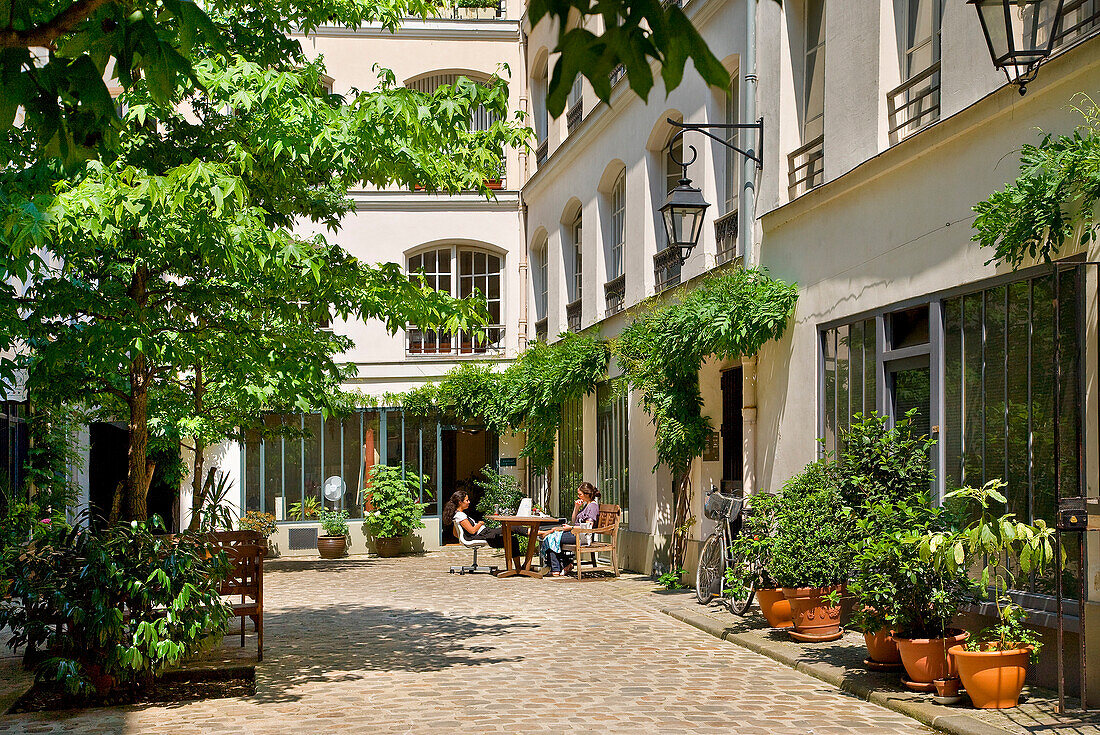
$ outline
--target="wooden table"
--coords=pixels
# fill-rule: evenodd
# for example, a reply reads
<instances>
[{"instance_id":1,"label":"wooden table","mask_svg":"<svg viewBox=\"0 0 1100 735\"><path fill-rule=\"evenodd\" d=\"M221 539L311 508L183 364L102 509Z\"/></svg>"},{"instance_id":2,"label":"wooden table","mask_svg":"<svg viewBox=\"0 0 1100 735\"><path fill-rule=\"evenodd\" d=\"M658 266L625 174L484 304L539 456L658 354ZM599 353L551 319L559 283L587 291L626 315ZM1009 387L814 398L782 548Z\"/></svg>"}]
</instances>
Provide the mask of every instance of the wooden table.
<instances>
[{"instance_id":1,"label":"wooden table","mask_svg":"<svg viewBox=\"0 0 1100 735\"><path fill-rule=\"evenodd\" d=\"M543 523L558 523L558 519L550 516L513 516L491 515L490 519L501 522L504 539L504 549L506 554L507 570L499 573L497 578L521 575L540 579L545 575L546 570L533 571L531 567L534 553L540 542L538 531ZM522 567L515 568L512 556L512 539L513 529L518 530L524 527L528 528L527 533L528 542L525 562Z\"/></svg>"}]
</instances>

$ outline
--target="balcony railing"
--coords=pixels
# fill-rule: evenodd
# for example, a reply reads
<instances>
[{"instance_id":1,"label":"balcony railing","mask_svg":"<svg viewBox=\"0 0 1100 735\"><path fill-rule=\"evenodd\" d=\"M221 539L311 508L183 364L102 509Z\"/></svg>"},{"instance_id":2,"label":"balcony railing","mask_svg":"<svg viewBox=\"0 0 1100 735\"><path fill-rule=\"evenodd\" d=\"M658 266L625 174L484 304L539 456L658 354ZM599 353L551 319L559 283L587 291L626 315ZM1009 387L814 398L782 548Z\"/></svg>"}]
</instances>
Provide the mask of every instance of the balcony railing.
<instances>
[{"instance_id":1,"label":"balcony railing","mask_svg":"<svg viewBox=\"0 0 1100 735\"><path fill-rule=\"evenodd\" d=\"M582 119L583 106L582 101L578 101L568 110L566 119L567 125L567 134L571 136L580 124Z\"/></svg>"},{"instance_id":2,"label":"balcony railing","mask_svg":"<svg viewBox=\"0 0 1100 735\"><path fill-rule=\"evenodd\" d=\"M655 291L659 293L680 284L682 267L679 258L678 250L671 248L665 248L653 256L655 281Z\"/></svg>"},{"instance_id":3,"label":"balcony railing","mask_svg":"<svg viewBox=\"0 0 1100 735\"><path fill-rule=\"evenodd\" d=\"M897 142L927 125L937 121L940 116L940 63L936 62L886 94L887 100L890 126L889 133L891 143Z\"/></svg>"},{"instance_id":4,"label":"balcony railing","mask_svg":"<svg viewBox=\"0 0 1100 735\"><path fill-rule=\"evenodd\" d=\"M505 4L502 0L495 5L488 3L483 7L462 7L458 6L450 8L439 6L434 14L434 18L463 20L480 19L499 19L505 17Z\"/></svg>"},{"instance_id":5,"label":"balcony railing","mask_svg":"<svg viewBox=\"0 0 1100 735\"><path fill-rule=\"evenodd\" d=\"M535 339L543 342L547 341L548 335L548 317L544 317L535 322Z\"/></svg>"},{"instance_id":6,"label":"balcony railing","mask_svg":"<svg viewBox=\"0 0 1100 735\"><path fill-rule=\"evenodd\" d=\"M568 330L572 332L579 332L581 328L582 300L583 299L579 298L567 304L566 308L567 326Z\"/></svg>"},{"instance_id":7,"label":"balcony railing","mask_svg":"<svg viewBox=\"0 0 1100 735\"><path fill-rule=\"evenodd\" d=\"M548 140L544 140L537 144L535 152L536 166L540 167L544 165L548 156Z\"/></svg>"},{"instance_id":8,"label":"balcony railing","mask_svg":"<svg viewBox=\"0 0 1100 735\"><path fill-rule=\"evenodd\" d=\"M612 88L621 80L625 77L626 73L625 68L623 64L618 64L609 74L609 82Z\"/></svg>"},{"instance_id":9,"label":"balcony railing","mask_svg":"<svg viewBox=\"0 0 1100 735\"><path fill-rule=\"evenodd\" d=\"M738 230L738 211L734 210L719 218L714 222L716 245L717 243L716 264L720 265L729 262L742 255L739 249Z\"/></svg>"},{"instance_id":10,"label":"balcony railing","mask_svg":"<svg viewBox=\"0 0 1100 735\"><path fill-rule=\"evenodd\" d=\"M824 183L823 168L823 150L824 136L821 135L789 154L789 194L792 199Z\"/></svg>"},{"instance_id":11,"label":"balcony railing","mask_svg":"<svg viewBox=\"0 0 1100 735\"><path fill-rule=\"evenodd\" d=\"M496 354L504 350L505 325L496 324L473 330L459 330L454 333L419 329L411 325L406 328L406 351L409 356L443 356Z\"/></svg>"},{"instance_id":12,"label":"balcony railing","mask_svg":"<svg viewBox=\"0 0 1100 735\"><path fill-rule=\"evenodd\" d=\"M625 299L625 273L605 283L604 288L606 307L606 315L608 316L622 312Z\"/></svg>"},{"instance_id":13,"label":"balcony railing","mask_svg":"<svg viewBox=\"0 0 1100 735\"><path fill-rule=\"evenodd\" d=\"M1068 45L1100 29L1100 0L1066 0L1063 7L1063 14L1060 27L1053 43L1055 48Z\"/></svg>"}]
</instances>

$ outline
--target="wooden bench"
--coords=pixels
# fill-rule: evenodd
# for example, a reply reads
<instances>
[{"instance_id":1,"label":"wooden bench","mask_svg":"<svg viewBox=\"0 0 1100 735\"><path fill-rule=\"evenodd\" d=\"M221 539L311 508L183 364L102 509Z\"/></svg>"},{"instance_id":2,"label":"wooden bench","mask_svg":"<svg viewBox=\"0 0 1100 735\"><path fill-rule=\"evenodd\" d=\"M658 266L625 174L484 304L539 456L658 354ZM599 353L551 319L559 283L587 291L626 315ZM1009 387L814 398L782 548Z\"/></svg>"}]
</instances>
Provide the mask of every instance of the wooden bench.
<instances>
[{"instance_id":1,"label":"wooden bench","mask_svg":"<svg viewBox=\"0 0 1100 735\"><path fill-rule=\"evenodd\" d=\"M213 532L207 535L214 547L213 553L225 552L230 565L226 578L219 583L218 591L222 596L232 598L240 597L240 602L230 599L232 615L241 618L241 647L245 645L245 631L246 619L252 619L258 640L257 661L263 661L263 560L266 550L265 539L257 532L244 530Z\"/></svg>"},{"instance_id":2,"label":"wooden bench","mask_svg":"<svg viewBox=\"0 0 1100 735\"><path fill-rule=\"evenodd\" d=\"M589 571L601 569L598 563L598 553L610 553L611 566L602 569L611 569L616 577L619 577L617 538L621 517L621 509L618 505L608 504L600 504L596 523L593 529L574 528L573 532L577 539L576 546L567 549L575 552L575 568L578 581L583 579L582 565L582 554L591 554L591 566ZM592 540L588 543L583 543L586 537ZM595 537L606 537L601 540ZM568 547L562 546L563 551Z\"/></svg>"}]
</instances>

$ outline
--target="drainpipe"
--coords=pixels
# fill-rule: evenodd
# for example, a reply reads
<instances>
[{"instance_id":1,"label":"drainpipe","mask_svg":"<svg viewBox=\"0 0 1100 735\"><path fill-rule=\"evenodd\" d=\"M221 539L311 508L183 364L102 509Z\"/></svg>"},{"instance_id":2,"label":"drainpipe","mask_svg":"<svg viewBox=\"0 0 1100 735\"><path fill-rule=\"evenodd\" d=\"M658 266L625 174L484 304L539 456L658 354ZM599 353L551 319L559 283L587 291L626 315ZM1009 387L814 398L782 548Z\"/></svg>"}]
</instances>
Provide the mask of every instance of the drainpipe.
<instances>
[{"instance_id":1,"label":"drainpipe","mask_svg":"<svg viewBox=\"0 0 1100 735\"><path fill-rule=\"evenodd\" d=\"M758 171L756 163L748 157L743 157L743 185L740 204L741 218L741 234L743 238L743 262L746 268L755 266L759 261L754 243L755 231L755 188ZM756 103L758 79L756 73L756 18L757 0L746 0L746 43L743 61L741 68L744 80L744 121L754 123L757 119ZM759 138L754 136L750 144L745 145L746 150L755 155L761 153L756 150Z\"/></svg>"},{"instance_id":2,"label":"drainpipe","mask_svg":"<svg viewBox=\"0 0 1100 735\"><path fill-rule=\"evenodd\" d=\"M756 440L757 406L756 375L757 355L742 359L743 373L743 496L748 497L756 491ZM755 186L758 173L756 163L744 156L743 185L740 205L742 214L740 228L744 239L743 262L747 269L760 263L755 243ZM757 93L756 58L756 18L757 0L746 0L746 45L743 63L745 121L757 121L756 101ZM760 137L754 137L747 150L759 156L757 145Z\"/></svg>"}]
</instances>

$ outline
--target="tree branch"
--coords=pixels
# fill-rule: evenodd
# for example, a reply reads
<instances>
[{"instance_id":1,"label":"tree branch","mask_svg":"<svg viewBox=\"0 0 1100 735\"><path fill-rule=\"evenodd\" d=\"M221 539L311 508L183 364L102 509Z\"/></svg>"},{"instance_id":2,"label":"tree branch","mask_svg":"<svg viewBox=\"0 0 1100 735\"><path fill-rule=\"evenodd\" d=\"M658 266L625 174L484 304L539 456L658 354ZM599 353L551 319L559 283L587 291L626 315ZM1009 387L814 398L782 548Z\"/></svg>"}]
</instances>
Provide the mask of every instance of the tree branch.
<instances>
[{"instance_id":1,"label":"tree branch","mask_svg":"<svg viewBox=\"0 0 1100 735\"><path fill-rule=\"evenodd\" d=\"M80 23L86 20L98 9L112 0L78 0L46 22L24 30L0 29L0 49L13 48L50 47L57 38L71 31Z\"/></svg>"}]
</instances>

